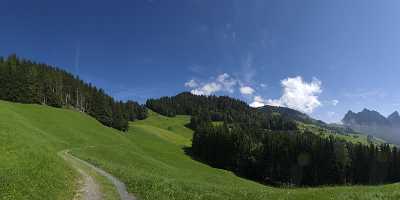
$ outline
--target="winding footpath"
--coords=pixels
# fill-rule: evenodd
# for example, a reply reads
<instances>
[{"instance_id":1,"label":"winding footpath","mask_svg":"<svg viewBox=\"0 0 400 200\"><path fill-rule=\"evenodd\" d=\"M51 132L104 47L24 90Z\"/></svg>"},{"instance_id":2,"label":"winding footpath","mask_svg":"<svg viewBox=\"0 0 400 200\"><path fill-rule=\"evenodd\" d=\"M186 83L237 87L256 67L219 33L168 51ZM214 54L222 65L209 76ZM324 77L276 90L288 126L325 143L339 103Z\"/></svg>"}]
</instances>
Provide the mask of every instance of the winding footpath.
<instances>
[{"instance_id":1,"label":"winding footpath","mask_svg":"<svg viewBox=\"0 0 400 200\"><path fill-rule=\"evenodd\" d=\"M80 173L83 183L79 184L82 186L73 200L102 200L102 195L99 184L97 183L95 178L90 175L82 166L83 165L93 170L97 173L107 178L115 187L120 197L120 200L137 200L137 198L127 192L125 184L115 177L103 170L85 161L73 156L73 155L69 154L69 150L65 150L58 153L59 157L60 156L67 162L76 170Z\"/></svg>"}]
</instances>

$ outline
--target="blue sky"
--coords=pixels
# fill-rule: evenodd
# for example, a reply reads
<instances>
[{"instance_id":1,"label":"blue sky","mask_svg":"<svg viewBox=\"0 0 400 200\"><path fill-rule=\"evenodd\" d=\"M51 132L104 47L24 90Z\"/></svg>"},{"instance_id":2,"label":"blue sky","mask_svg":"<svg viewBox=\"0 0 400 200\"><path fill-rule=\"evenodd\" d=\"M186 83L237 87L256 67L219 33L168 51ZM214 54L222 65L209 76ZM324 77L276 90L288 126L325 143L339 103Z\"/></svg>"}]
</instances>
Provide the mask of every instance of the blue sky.
<instances>
[{"instance_id":1,"label":"blue sky","mask_svg":"<svg viewBox=\"0 0 400 200\"><path fill-rule=\"evenodd\" d=\"M52 64L78 74L82 78L99 86L118 99L131 99L143 102L148 98L175 94L182 91L189 91L222 95L228 95L242 99L253 105L268 104L288 106L307 112L314 117L330 122L339 121L348 110L358 111L365 107L377 110L386 115L400 108L399 78L400 70L400 12L400 2L393 0L382 1L348 0L327 1L313 0L288 1L284 0L228 0L192 0L76 1L53 1L47 0L35 1L3 0L0 21L0 55L6 56L11 53L16 53L20 56Z\"/></svg>"}]
</instances>

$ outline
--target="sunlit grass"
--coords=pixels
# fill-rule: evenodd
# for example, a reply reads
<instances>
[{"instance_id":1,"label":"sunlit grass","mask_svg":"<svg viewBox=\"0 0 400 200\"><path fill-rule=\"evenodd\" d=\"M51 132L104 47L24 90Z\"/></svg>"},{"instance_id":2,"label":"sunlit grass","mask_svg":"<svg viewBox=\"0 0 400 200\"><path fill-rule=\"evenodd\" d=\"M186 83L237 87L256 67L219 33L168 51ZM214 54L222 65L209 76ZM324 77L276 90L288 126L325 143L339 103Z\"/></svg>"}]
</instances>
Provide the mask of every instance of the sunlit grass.
<instances>
[{"instance_id":1,"label":"sunlit grass","mask_svg":"<svg viewBox=\"0 0 400 200\"><path fill-rule=\"evenodd\" d=\"M249 180L242 179L227 171L213 168L194 160L189 156L185 154L184 147L190 146L192 131L184 126L191 120L188 116L179 116L175 118L169 118L152 113L148 119L131 123L129 132L123 133L105 127L86 115L78 112L35 105L26 105L4 102L0 101L0 199L46 199L71 199L75 190L77 174L58 156L56 152L66 149L72 149L73 154L102 168L119 178L128 185L128 190L142 199L154 200L181 199L208 199L216 200L235 199L239 200L246 199L252 200L297 199L303 200L316 199L351 199L355 200L376 199L400 199L400 184L395 184L380 186L366 186L307 188L289 189L268 187Z\"/></svg>"}]
</instances>

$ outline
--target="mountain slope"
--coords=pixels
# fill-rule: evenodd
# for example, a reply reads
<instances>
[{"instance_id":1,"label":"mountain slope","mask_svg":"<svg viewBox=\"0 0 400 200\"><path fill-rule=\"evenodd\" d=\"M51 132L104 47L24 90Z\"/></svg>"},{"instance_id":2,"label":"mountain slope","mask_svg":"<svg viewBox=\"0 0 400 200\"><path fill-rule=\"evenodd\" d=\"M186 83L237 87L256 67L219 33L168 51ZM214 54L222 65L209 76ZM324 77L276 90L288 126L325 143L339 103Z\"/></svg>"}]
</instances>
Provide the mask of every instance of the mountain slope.
<instances>
[{"instance_id":1,"label":"mountain slope","mask_svg":"<svg viewBox=\"0 0 400 200\"><path fill-rule=\"evenodd\" d=\"M387 119L389 120L392 125L396 126L400 126L400 116L398 112L399 111L396 111L394 112L390 115L389 115Z\"/></svg>"},{"instance_id":2,"label":"mountain slope","mask_svg":"<svg viewBox=\"0 0 400 200\"><path fill-rule=\"evenodd\" d=\"M285 107L279 107L266 105L257 109L268 114L277 113L278 113L282 116L290 119L293 120L309 124L326 125L325 123L319 120L316 120L312 118L306 114L296 110Z\"/></svg>"},{"instance_id":3,"label":"mountain slope","mask_svg":"<svg viewBox=\"0 0 400 200\"><path fill-rule=\"evenodd\" d=\"M373 125L371 124L380 125L390 125L390 122L382 115L376 111L365 109L358 113L355 113L351 111L348 112L343 119L342 122L346 124L350 124L369 125Z\"/></svg>"},{"instance_id":4,"label":"mountain slope","mask_svg":"<svg viewBox=\"0 0 400 200\"><path fill-rule=\"evenodd\" d=\"M359 132L381 138L391 143L400 144L400 116L397 111L388 116L387 118L380 114L379 112L365 109L360 112L356 113L349 111L344 117L342 121L344 125L350 128Z\"/></svg>"},{"instance_id":5,"label":"mountain slope","mask_svg":"<svg viewBox=\"0 0 400 200\"><path fill-rule=\"evenodd\" d=\"M75 183L77 175L56 153L64 149L72 149L72 154L104 169L126 183L129 191L135 194L141 199L217 199L247 199L251 200L266 199L384 199L398 199L399 184L380 186L329 187L317 188L280 189L264 186L260 184L240 178L229 172L212 168L194 160L189 156L185 154L184 148L191 144L192 131L184 126L191 120L188 116L179 116L172 118L164 117L152 112L148 119L131 123L129 132L125 134L103 126L93 118L79 112L36 105L24 105L0 101L0 199L50 199L71 199L76 188Z\"/></svg>"},{"instance_id":6,"label":"mountain slope","mask_svg":"<svg viewBox=\"0 0 400 200\"><path fill-rule=\"evenodd\" d=\"M371 143L380 144L385 143L385 141L377 137L369 138L365 135L361 133L355 131L349 127L337 124L328 124L320 120L314 119L306 114L296 110L284 107L278 107L266 105L257 109L262 112L266 113L270 115L275 113L280 115L285 118L296 121L298 124L298 128L303 131L308 130L312 132L320 135L324 137L327 137L331 135L342 140L349 141L349 142L367 144Z\"/></svg>"}]
</instances>

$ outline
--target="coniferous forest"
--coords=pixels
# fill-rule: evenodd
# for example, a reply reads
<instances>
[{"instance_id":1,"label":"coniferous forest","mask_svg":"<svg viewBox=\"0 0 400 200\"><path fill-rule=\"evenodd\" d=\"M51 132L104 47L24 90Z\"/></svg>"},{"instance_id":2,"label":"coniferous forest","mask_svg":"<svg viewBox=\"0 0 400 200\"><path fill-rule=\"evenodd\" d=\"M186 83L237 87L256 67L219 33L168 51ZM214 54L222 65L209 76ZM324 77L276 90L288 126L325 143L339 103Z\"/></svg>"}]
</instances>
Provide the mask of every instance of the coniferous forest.
<instances>
[{"instance_id":1,"label":"coniferous forest","mask_svg":"<svg viewBox=\"0 0 400 200\"><path fill-rule=\"evenodd\" d=\"M308 186L358 184L378 184L396 182L400 181L400 150L387 144L375 145L356 144L337 139L332 136L328 137L323 137L308 131L302 132L298 130L294 121L276 113L263 111L263 109L255 109L250 107L245 103L228 97L204 96L196 96L189 93L183 93L173 97L164 97L157 100L153 99L147 101L147 107L169 116L180 114L192 115L190 126L195 130L190 151L193 157L215 167L230 170L241 176L266 184L279 185L301 185Z\"/></svg>"},{"instance_id":2,"label":"coniferous forest","mask_svg":"<svg viewBox=\"0 0 400 200\"><path fill-rule=\"evenodd\" d=\"M119 130L126 131L128 128L128 121L133 121L137 119L144 119L147 115L147 110L144 106L140 105L136 102L132 101L123 102L114 100L111 96L107 95L103 90L83 81L69 73L63 70L44 64L33 62L29 60L19 58L15 55L11 55L5 59L0 57L0 99L10 101L24 103L31 103L42 104L54 107L70 107L86 113L90 115L106 126L112 127Z\"/></svg>"},{"instance_id":3,"label":"coniferous forest","mask_svg":"<svg viewBox=\"0 0 400 200\"><path fill-rule=\"evenodd\" d=\"M42 104L54 107L72 108L88 114L107 126L124 131L128 129L128 121L147 118L147 107L165 116L191 115L191 120L188 126L194 130L190 152L193 157L215 167L229 170L239 175L265 184L282 185L303 185L307 186L357 184L378 184L396 182L400 181L400 152L396 147L385 144L380 145L370 144L356 144L330 137L323 137L310 131L299 131L291 113L302 118L301 113L287 109L279 109L271 107L266 107L259 109L249 107L245 102L225 96L199 96L186 92L177 95L173 97L163 97L159 99L149 99L145 106L133 101L124 102L115 100L101 89L85 82L65 71L51 66L18 58L15 54L4 59L0 57L0 99L14 102ZM313 124L314 120L306 120ZM281 110L286 114L280 114Z\"/></svg>"},{"instance_id":4,"label":"coniferous forest","mask_svg":"<svg viewBox=\"0 0 400 200\"><path fill-rule=\"evenodd\" d=\"M296 123L283 116L279 116L274 114L259 111L248 106L245 102L225 96L200 96L194 95L188 92L184 92L172 97L163 97L159 99L149 99L146 103L147 107L157 112L166 116L185 115L191 115L192 117L190 125L193 129L202 122L204 117L209 117L212 122L225 121L229 123L239 123L248 127L275 130L296 130Z\"/></svg>"}]
</instances>

